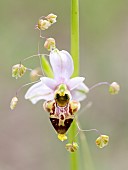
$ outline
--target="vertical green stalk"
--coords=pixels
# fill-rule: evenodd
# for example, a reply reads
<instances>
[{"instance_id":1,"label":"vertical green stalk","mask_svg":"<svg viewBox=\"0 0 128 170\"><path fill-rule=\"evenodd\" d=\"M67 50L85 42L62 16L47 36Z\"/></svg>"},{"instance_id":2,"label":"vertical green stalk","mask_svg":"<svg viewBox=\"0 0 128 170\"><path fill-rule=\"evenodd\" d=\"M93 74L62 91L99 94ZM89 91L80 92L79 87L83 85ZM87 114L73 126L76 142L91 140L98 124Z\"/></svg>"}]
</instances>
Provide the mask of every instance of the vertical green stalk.
<instances>
[{"instance_id":1,"label":"vertical green stalk","mask_svg":"<svg viewBox=\"0 0 128 170\"><path fill-rule=\"evenodd\" d=\"M75 77L79 75L79 0L71 0L71 53L74 63L74 70L73 77ZM82 153L82 158L81 162L79 157L80 155L78 151L71 153L70 158L70 170L79 170L80 166L80 162L83 163L81 168L84 169L90 170L94 170L89 148L88 149L88 144L86 139L85 134L81 133L80 138L82 146L81 145ZM77 133L77 128L75 120L72 125L70 130L69 137L71 143ZM75 138L75 142L79 143L78 142L78 138Z\"/></svg>"},{"instance_id":2,"label":"vertical green stalk","mask_svg":"<svg viewBox=\"0 0 128 170\"><path fill-rule=\"evenodd\" d=\"M73 77L75 77L79 75L79 0L71 0L71 53L74 63L74 70Z\"/></svg>"},{"instance_id":3,"label":"vertical green stalk","mask_svg":"<svg viewBox=\"0 0 128 170\"><path fill-rule=\"evenodd\" d=\"M73 58L74 64L74 70L73 77L75 77L79 75L79 0L71 0L71 54ZM79 166L78 163L79 156L77 155L79 154L77 150L76 152L72 153L70 157L70 170L78 170ZM72 140L75 136L77 132L76 122L75 124L75 121L72 125L69 136L70 140L71 143L72 141Z\"/></svg>"}]
</instances>

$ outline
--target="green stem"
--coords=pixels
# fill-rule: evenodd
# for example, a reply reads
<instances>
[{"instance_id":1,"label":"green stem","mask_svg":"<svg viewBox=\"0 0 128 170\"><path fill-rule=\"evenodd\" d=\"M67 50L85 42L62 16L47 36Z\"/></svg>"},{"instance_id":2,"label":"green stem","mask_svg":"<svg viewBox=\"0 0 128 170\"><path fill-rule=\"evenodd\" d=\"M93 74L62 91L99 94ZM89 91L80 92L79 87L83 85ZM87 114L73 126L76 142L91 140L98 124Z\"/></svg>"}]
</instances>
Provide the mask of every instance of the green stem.
<instances>
[{"instance_id":1,"label":"green stem","mask_svg":"<svg viewBox=\"0 0 128 170\"><path fill-rule=\"evenodd\" d=\"M73 77L78 76L79 74L79 0L71 0L71 53L74 63L74 70Z\"/></svg>"},{"instance_id":2,"label":"green stem","mask_svg":"<svg viewBox=\"0 0 128 170\"><path fill-rule=\"evenodd\" d=\"M79 0L71 0L71 53L74 63L74 70L73 77L75 77L79 75ZM93 163L91 157L90 150L89 150L87 141L84 133L81 133L80 137L82 146L81 145L82 151L82 156L81 154L82 160L79 158L80 156L79 152L77 151L71 154L70 157L70 170L79 170L80 166L80 162L83 163L83 167L82 165L81 169L92 170L94 170ZM70 129L69 134L69 140L71 143L77 133L77 129L76 122L74 121ZM79 143L78 142L78 138L75 138L75 142Z\"/></svg>"},{"instance_id":3,"label":"green stem","mask_svg":"<svg viewBox=\"0 0 128 170\"><path fill-rule=\"evenodd\" d=\"M73 58L74 64L74 70L73 77L75 77L79 75L79 0L71 0L71 54ZM78 170L79 167L78 162L79 157L79 153L78 151L73 153L72 153L70 157L70 170ZM77 132L77 129L75 121L72 125L69 135L69 139L71 143L72 141L75 136ZM76 143L78 139L76 137Z\"/></svg>"}]
</instances>

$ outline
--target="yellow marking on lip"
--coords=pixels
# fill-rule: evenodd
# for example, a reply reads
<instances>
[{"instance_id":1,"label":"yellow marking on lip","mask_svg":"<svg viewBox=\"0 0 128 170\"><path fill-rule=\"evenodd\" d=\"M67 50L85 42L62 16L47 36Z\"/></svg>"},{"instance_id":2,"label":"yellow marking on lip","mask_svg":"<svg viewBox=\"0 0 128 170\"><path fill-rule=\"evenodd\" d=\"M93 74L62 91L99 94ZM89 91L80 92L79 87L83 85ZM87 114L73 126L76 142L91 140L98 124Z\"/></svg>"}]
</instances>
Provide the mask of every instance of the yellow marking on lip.
<instances>
[{"instance_id":1,"label":"yellow marking on lip","mask_svg":"<svg viewBox=\"0 0 128 170\"><path fill-rule=\"evenodd\" d=\"M58 139L62 141L63 142L65 140L67 140L67 136L64 134L58 134Z\"/></svg>"}]
</instances>

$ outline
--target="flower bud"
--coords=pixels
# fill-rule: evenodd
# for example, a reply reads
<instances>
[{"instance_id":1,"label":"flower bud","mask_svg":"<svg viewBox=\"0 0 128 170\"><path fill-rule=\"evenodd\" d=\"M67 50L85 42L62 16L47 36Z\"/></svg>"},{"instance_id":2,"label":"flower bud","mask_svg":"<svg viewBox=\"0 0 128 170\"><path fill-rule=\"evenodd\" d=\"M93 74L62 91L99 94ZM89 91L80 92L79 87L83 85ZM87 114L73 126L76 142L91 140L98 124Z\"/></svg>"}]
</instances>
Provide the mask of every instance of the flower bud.
<instances>
[{"instance_id":1,"label":"flower bud","mask_svg":"<svg viewBox=\"0 0 128 170\"><path fill-rule=\"evenodd\" d=\"M63 142L65 140L67 140L67 136L64 134L58 134L58 139L62 141Z\"/></svg>"},{"instance_id":2,"label":"flower bud","mask_svg":"<svg viewBox=\"0 0 128 170\"><path fill-rule=\"evenodd\" d=\"M71 152L75 152L78 148L79 147L77 143L75 142L71 143L66 144L66 147L65 147L67 151Z\"/></svg>"},{"instance_id":3,"label":"flower bud","mask_svg":"<svg viewBox=\"0 0 128 170\"><path fill-rule=\"evenodd\" d=\"M56 21L57 15L55 15L51 13L52 14L50 14L46 17L45 18L52 24L54 24Z\"/></svg>"},{"instance_id":4,"label":"flower bud","mask_svg":"<svg viewBox=\"0 0 128 170\"><path fill-rule=\"evenodd\" d=\"M25 67L21 64L16 64L18 65L14 65L12 68L12 77L15 77L17 80L18 77L22 77L26 71L26 67Z\"/></svg>"},{"instance_id":5,"label":"flower bud","mask_svg":"<svg viewBox=\"0 0 128 170\"><path fill-rule=\"evenodd\" d=\"M10 106L11 110L12 110L16 107L18 100L18 98L17 97L13 97L11 101Z\"/></svg>"},{"instance_id":6,"label":"flower bud","mask_svg":"<svg viewBox=\"0 0 128 170\"><path fill-rule=\"evenodd\" d=\"M31 81L37 81L38 80L40 75L41 75L41 69L40 68L37 68L33 69L30 73L30 77Z\"/></svg>"},{"instance_id":7,"label":"flower bud","mask_svg":"<svg viewBox=\"0 0 128 170\"><path fill-rule=\"evenodd\" d=\"M56 48L55 43L55 39L53 38L49 38L45 41L44 46L48 51L51 51Z\"/></svg>"},{"instance_id":8,"label":"flower bud","mask_svg":"<svg viewBox=\"0 0 128 170\"><path fill-rule=\"evenodd\" d=\"M120 92L120 87L118 83L114 82L111 84L110 83L109 90L110 94L118 94L119 90Z\"/></svg>"},{"instance_id":9,"label":"flower bud","mask_svg":"<svg viewBox=\"0 0 128 170\"><path fill-rule=\"evenodd\" d=\"M38 22L37 28L41 30L45 30L49 28L51 25L51 23L50 22L46 20L40 19Z\"/></svg>"},{"instance_id":10,"label":"flower bud","mask_svg":"<svg viewBox=\"0 0 128 170\"><path fill-rule=\"evenodd\" d=\"M106 146L107 145L108 145L109 140L109 136L105 135L102 135L96 139L96 145L100 148L102 148Z\"/></svg>"}]
</instances>

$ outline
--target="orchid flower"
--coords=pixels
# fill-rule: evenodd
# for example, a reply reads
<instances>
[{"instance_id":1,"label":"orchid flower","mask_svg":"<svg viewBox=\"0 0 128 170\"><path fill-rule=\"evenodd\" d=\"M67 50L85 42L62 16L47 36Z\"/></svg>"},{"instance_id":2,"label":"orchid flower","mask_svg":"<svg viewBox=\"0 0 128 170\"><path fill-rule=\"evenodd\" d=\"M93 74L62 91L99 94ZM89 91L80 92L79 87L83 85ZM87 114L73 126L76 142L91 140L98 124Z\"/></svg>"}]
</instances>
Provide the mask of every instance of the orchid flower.
<instances>
[{"instance_id":1,"label":"orchid flower","mask_svg":"<svg viewBox=\"0 0 128 170\"><path fill-rule=\"evenodd\" d=\"M40 78L40 82L36 83L29 88L25 96L25 99L29 99L33 104L36 104L38 101L43 100L47 101L54 100L54 95L57 88L60 84L65 84L71 95L71 99L77 101L81 101L85 99L86 97L86 93L90 92L89 91L89 88L82 82L86 79L83 77L78 77L70 78L73 73L74 69L74 66L73 61L71 56L68 52L64 50L60 51L57 49L55 49L51 51L49 57L52 68L54 75L54 79L46 77L42 77Z\"/></svg>"},{"instance_id":2,"label":"orchid flower","mask_svg":"<svg viewBox=\"0 0 128 170\"><path fill-rule=\"evenodd\" d=\"M49 112L50 114L50 120L55 130L58 134L58 138L62 141L66 140L67 136L65 135L67 131L71 125L75 117L74 113L78 111L80 109L80 105L79 101L83 101L86 97L86 93L90 90L89 89L83 82L85 78L83 77L75 77L70 79L71 75L73 74L74 68L73 61L71 56L68 52L64 50L60 51L57 49L55 49L50 52L49 58L50 56L50 64L51 64L54 75L54 79L46 77L41 77L39 82L30 87L27 92L25 96L25 98L30 100L33 104L35 104L40 100L45 100L43 107L44 107L44 110Z\"/></svg>"}]
</instances>

